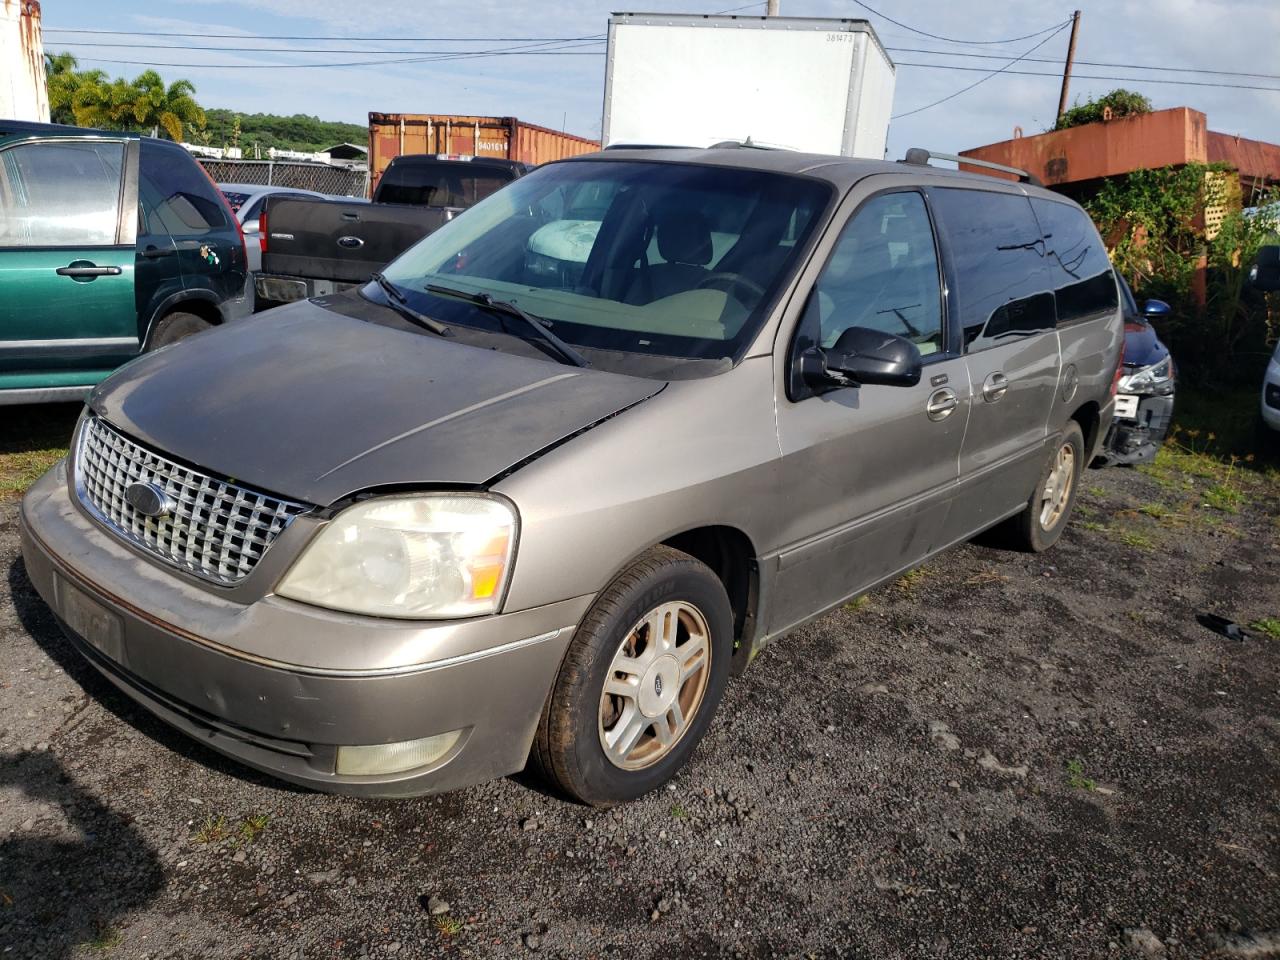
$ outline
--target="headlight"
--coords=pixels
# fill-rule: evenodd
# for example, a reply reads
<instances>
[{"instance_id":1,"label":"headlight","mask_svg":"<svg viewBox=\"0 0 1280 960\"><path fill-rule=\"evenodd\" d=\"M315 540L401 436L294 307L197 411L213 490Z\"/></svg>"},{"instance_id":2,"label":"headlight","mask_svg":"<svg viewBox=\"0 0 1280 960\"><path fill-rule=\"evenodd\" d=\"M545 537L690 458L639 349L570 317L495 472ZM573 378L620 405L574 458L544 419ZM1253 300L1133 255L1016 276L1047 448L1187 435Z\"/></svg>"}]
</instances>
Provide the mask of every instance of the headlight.
<instances>
[{"instance_id":1,"label":"headlight","mask_svg":"<svg viewBox=\"0 0 1280 960\"><path fill-rule=\"evenodd\" d=\"M1169 392L1172 388L1173 369L1171 354L1155 364L1141 368L1121 378L1118 385L1118 392L1134 394L1157 394Z\"/></svg>"},{"instance_id":2,"label":"headlight","mask_svg":"<svg viewBox=\"0 0 1280 960\"><path fill-rule=\"evenodd\" d=\"M422 619L446 619L495 613L509 575L517 534L517 520L514 510L502 500L484 495L454 494L375 498L347 508L325 526L286 575L276 591L281 596L329 608L374 616Z\"/></svg>"}]
</instances>

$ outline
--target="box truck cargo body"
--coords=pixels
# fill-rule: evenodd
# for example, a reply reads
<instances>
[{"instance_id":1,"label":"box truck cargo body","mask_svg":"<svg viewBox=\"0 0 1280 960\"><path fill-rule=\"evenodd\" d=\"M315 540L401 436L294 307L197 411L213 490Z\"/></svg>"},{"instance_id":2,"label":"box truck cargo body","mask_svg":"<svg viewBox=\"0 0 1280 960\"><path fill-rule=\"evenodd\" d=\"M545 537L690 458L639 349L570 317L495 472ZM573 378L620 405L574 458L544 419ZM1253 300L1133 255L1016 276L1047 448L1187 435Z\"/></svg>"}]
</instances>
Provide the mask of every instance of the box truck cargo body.
<instances>
[{"instance_id":1,"label":"box truck cargo body","mask_svg":"<svg viewBox=\"0 0 1280 960\"><path fill-rule=\"evenodd\" d=\"M433 114L369 113L369 161L371 193L391 160L402 154L456 154L507 159L533 165L596 151L600 146L598 142L527 123L512 117L493 117Z\"/></svg>"},{"instance_id":2,"label":"box truck cargo body","mask_svg":"<svg viewBox=\"0 0 1280 960\"><path fill-rule=\"evenodd\" d=\"M820 153L881 159L884 154L895 83L895 68L868 21L853 19L676 15L625 13L610 18L602 133L605 145L637 144L703 147L729 140Z\"/></svg>"}]
</instances>

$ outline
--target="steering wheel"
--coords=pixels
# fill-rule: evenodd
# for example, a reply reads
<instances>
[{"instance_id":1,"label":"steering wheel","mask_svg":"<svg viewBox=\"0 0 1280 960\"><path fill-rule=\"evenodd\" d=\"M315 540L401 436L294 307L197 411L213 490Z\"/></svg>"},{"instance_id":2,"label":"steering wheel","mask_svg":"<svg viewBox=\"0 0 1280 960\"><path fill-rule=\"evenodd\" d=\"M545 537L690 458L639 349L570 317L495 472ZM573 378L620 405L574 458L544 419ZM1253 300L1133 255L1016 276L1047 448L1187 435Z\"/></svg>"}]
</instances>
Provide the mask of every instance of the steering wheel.
<instances>
[{"instance_id":1,"label":"steering wheel","mask_svg":"<svg viewBox=\"0 0 1280 960\"><path fill-rule=\"evenodd\" d=\"M696 285L695 289L722 289L729 293L736 293L737 288L742 288L759 299L763 298L766 293L765 288L754 281L735 273L725 272L714 272L703 279ZM746 299L739 296L740 301L747 303Z\"/></svg>"}]
</instances>

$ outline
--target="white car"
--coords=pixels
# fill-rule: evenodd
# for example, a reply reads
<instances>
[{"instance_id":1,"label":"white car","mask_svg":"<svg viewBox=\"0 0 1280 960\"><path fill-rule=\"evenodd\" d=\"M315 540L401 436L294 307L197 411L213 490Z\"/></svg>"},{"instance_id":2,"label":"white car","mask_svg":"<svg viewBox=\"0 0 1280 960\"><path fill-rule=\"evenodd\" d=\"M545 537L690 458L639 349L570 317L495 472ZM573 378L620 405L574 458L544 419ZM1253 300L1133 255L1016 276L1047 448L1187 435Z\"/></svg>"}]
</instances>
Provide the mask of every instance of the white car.
<instances>
[{"instance_id":1,"label":"white car","mask_svg":"<svg viewBox=\"0 0 1280 960\"><path fill-rule=\"evenodd\" d=\"M1280 431L1280 344L1277 344L1276 350L1273 354L1267 368L1263 382L1260 404L1260 410L1262 419L1271 429Z\"/></svg>"}]
</instances>

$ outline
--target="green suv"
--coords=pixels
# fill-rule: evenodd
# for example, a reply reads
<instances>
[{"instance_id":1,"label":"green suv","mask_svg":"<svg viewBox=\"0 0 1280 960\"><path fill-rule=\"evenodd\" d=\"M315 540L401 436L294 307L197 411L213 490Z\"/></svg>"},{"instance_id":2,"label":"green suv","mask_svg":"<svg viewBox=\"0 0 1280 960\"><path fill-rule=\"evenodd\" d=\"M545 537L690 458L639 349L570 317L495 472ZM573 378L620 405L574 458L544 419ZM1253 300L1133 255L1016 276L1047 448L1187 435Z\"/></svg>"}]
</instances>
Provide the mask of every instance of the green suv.
<instances>
[{"instance_id":1,"label":"green suv","mask_svg":"<svg viewBox=\"0 0 1280 960\"><path fill-rule=\"evenodd\" d=\"M200 165L179 145L134 134L0 120L0 404L76 399L130 357L251 312L244 240L237 221Z\"/></svg>"}]
</instances>

